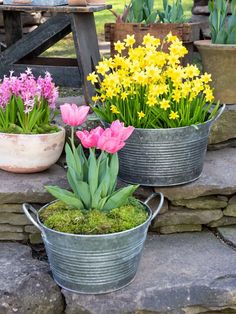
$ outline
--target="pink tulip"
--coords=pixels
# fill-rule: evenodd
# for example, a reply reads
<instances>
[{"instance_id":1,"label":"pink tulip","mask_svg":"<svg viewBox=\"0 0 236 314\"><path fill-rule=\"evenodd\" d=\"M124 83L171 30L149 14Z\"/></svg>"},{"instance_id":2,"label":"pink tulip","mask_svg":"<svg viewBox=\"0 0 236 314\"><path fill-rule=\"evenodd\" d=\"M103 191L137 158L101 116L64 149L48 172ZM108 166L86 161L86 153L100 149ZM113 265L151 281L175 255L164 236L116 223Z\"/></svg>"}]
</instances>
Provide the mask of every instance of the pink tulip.
<instances>
[{"instance_id":1,"label":"pink tulip","mask_svg":"<svg viewBox=\"0 0 236 314\"><path fill-rule=\"evenodd\" d=\"M112 135L112 132L110 128L107 128L100 137L97 144L97 148L107 152L111 154L115 154L117 152L122 148L125 146L125 142L123 141L118 137Z\"/></svg>"},{"instance_id":2,"label":"pink tulip","mask_svg":"<svg viewBox=\"0 0 236 314\"><path fill-rule=\"evenodd\" d=\"M86 131L77 131L76 134L77 136L80 140L82 144L85 148L93 148L97 147L97 144L99 139L103 133L104 131L104 129L99 126L100 127L98 127L94 129L89 132L85 130Z\"/></svg>"},{"instance_id":3,"label":"pink tulip","mask_svg":"<svg viewBox=\"0 0 236 314\"><path fill-rule=\"evenodd\" d=\"M84 123L87 117L90 107L88 106L78 106L75 104L71 104L65 103L65 104L60 106L61 113L63 122L73 127L78 126Z\"/></svg>"},{"instance_id":4,"label":"pink tulip","mask_svg":"<svg viewBox=\"0 0 236 314\"><path fill-rule=\"evenodd\" d=\"M110 127L111 131L112 131L112 135L116 137L119 137L121 141L125 141L126 140L130 137L134 130L134 127L130 126L126 127L124 127L124 123L119 121L120 120L113 121Z\"/></svg>"}]
</instances>

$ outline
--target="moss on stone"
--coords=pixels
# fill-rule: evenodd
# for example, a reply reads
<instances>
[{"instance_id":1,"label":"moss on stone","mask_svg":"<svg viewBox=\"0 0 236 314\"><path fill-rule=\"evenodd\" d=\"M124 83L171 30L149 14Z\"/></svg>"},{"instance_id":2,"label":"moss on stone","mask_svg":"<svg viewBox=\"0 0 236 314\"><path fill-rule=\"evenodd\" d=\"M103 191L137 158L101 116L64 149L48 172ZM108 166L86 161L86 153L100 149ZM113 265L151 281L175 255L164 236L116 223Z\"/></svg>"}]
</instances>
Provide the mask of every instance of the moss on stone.
<instances>
[{"instance_id":1,"label":"moss on stone","mask_svg":"<svg viewBox=\"0 0 236 314\"><path fill-rule=\"evenodd\" d=\"M93 209L88 211L76 209L70 209L67 205L60 201L54 203L45 208L40 214L40 218L46 227L57 231L75 234L106 234L124 231L131 229L141 224L146 221L148 214L142 205L136 200L132 199L126 204L119 208L115 208L108 212Z\"/></svg>"}]
</instances>

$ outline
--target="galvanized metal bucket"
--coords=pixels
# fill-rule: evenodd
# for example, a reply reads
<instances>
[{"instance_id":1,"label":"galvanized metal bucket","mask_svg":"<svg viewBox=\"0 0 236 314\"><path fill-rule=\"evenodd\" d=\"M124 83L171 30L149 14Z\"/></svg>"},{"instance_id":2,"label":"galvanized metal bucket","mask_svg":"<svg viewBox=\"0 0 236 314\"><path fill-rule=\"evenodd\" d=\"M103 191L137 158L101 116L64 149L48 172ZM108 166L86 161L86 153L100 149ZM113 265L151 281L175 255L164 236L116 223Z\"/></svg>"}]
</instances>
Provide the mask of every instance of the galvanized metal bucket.
<instances>
[{"instance_id":1,"label":"galvanized metal bucket","mask_svg":"<svg viewBox=\"0 0 236 314\"><path fill-rule=\"evenodd\" d=\"M23 209L26 215L35 226L41 231L49 261L50 266L54 279L58 285L67 290L79 293L88 294L98 294L105 293L117 290L127 285L133 280L136 273L144 243L146 238L148 228L151 222L158 214L163 204L164 198L162 193L154 193L143 203L148 213L148 218L144 223L132 229L122 232L103 235L81 235L69 234L55 231L44 226L39 218L39 214L47 205L41 208L38 213L30 204L23 204ZM158 195L160 196L160 200L159 204L153 214L147 203L152 199ZM31 212L37 217L37 221L32 217Z\"/></svg>"},{"instance_id":2,"label":"galvanized metal bucket","mask_svg":"<svg viewBox=\"0 0 236 314\"><path fill-rule=\"evenodd\" d=\"M133 133L127 141L125 147L118 152L120 165L119 176L120 179L129 183L134 183L149 186L169 186L178 185L191 182L199 178L202 172L204 159L207 148L208 139L211 126L220 116L225 108L224 104L219 110L217 117L201 124L184 127L165 129L144 129L136 128Z\"/></svg>"}]
</instances>

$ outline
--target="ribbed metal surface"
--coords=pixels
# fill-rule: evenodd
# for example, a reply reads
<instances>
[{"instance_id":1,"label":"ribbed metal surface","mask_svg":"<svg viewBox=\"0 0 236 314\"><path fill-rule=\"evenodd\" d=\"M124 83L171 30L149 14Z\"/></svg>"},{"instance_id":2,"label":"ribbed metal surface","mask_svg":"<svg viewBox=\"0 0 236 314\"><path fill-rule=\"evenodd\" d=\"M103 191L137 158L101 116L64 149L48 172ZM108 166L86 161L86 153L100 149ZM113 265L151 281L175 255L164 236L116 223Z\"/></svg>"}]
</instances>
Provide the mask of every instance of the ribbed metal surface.
<instances>
[{"instance_id":1,"label":"ribbed metal surface","mask_svg":"<svg viewBox=\"0 0 236 314\"><path fill-rule=\"evenodd\" d=\"M204 158L206 153L208 137L212 121L208 121L207 123L199 124L196 129L194 126L169 129L135 129L132 135L127 141L125 146L119 153L120 168L119 177L126 182L135 183L150 186L168 186L182 184L196 180L200 175L202 171Z\"/></svg>"},{"instance_id":2,"label":"ribbed metal surface","mask_svg":"<svg viewBox=\"0 0 236 314\"><path fill-rule=\"evenodd\" d=\"M51 269L55 280L60 286L66 289L81 293L89 293L98 294L113 291L125 286L133 279L136 273L141 254L142 249L146 238L147 230L151 220L151 210L145 205L150 216L145 223L133 229L123 232L105 235L72 235L54 231L45 227L38 218L38 222L42 230L43 237Z\"/></svg>"}]
</instances>

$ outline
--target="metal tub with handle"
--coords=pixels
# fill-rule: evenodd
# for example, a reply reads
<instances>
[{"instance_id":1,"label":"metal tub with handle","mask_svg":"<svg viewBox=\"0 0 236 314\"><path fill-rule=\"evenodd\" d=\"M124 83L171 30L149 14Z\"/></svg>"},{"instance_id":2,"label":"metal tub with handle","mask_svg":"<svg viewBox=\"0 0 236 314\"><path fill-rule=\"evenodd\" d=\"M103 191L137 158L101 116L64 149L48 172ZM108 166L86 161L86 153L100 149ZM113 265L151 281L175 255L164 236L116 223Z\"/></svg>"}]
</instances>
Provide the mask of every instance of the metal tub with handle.
<instances>
[{"instance_id":1,"label":"metal tub with handle","mask_svg":"<svg viewBox=\"0 0 236 314\"><path fill-rule=\"evenodd\" d=\"M163 193L153 193L145 202L141 202L148 213L148 218L144 223L132 229L116 233L100 235L82 235L63 233L48 228L41 223L39 216L40 213L47 205L41 208L38 213L30 204L23 204L23 209L26 215L30 220L41 232L48 257L51 270L55 281L63 288L74 292L88 294L98 294L105 293L117 290L129 284L135 277L149 226L151 222L158 214L163 204L164 198ZM161 197L159 203L153 214L148 204L148 202L157 196ZM37 221L32 217L31 212L36 216Z\"/></svg>"}]
</instances>

